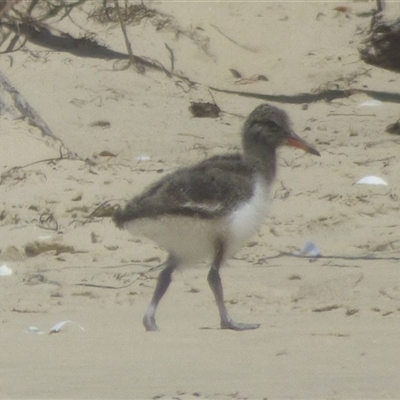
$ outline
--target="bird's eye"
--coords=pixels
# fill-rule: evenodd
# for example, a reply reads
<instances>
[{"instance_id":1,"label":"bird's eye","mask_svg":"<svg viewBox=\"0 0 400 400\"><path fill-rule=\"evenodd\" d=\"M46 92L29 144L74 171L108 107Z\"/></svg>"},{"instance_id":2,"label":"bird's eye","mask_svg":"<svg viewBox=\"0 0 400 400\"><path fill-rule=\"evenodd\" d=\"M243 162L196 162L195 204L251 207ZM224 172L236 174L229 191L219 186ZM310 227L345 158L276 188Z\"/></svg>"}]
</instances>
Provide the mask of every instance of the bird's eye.
<instances>
[{"instance_id":1,"label":"bird's eye","mask_svg":"<svg viewBox=\"0 0 400 400\"><path fill-rule=\"evenodd\" d=\"M272 129L270 130L274 131L278 130L279 126L278 125L275 121L271 120L267 120L265 123L269 129Z\"/></svg>"}]
</instances>

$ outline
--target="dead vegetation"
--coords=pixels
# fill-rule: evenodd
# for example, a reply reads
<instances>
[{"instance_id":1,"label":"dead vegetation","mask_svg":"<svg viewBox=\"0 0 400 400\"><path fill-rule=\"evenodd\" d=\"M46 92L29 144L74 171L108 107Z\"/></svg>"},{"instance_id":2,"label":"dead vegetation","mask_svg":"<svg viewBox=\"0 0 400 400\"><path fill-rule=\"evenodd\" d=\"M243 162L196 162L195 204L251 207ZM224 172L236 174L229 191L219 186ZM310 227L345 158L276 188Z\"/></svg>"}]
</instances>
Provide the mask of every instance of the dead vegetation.
<instances>
[{"instance_id":1,"label":"dead vegetation","mask_svg":"<svg viewBox=\"0 0 400 400\"><path fill-rule=\"evenodd\" d=\"M374 24L370 34L364 43L364 47L360 50L361 58L367 63L383 68L395 71L400 72L400 19L392 23L385 21L381 19L377 19Z\"/></svg>"},{"instance_id":2,"label":"dead vegetation","mask_svg":"<svg viewBox=\"0 0 400 400\"><path fill-rule=\"evenodd\" d=\"M397 2L388 2L386 3L382 0L377 0L377 10L372 19L369 35L364 41L359 51L362 58L366 63L390 70L400 72L400 18L398 17L399 7Z\"/></svg>"},{"instance_id":3,"label":"dead vegetation","mask_svg":"<svg viewBox=\"0 0 400 400\"><path fill-rule=\"evenodd\" d=\"M20 50L35 32L35 30L42 26L48 29L47 23L50 19L59 21L69 16L72 10L85 2L87 0L79 0L67 2L63 0L33 0L27 1L15 0L1 1L0 10L0 46L2 54ZM26 29L28 26L30 30Z\"/></svg>"},{"instance_id":4,"label":"dead vegetation","mask_svg":"<svg viewBox=\"0 0 400 400\"><path fill-rule=\"evenodd\" d=\"M22 49L28 41L59 51L67 51L83 57L91 57L119 59L128 58L138 71L143 73L145 67L152 67L166 72L165 68L158 62L154 60L146 60L134 54L126 31L128 27L140 25L142 21L149 22L154 26L156 31L161 31L171 32L176 39L182 36L187 38L208 55L212 57L209 51L209 37L204 35L200 27L183 29L175 18L148 7L142 2L133 3L128 1L114 0L110 1L104 0L90 13L88 17L99 24L119 23L126 42L127 54L117 53L102 47L96 42L96 32L86 33L83 37L75 38L64 32L55 29L54 25L65 18L72 18L72 12L76 10L84 12L82 7L86 4L94 4L89 0L77 0L73 1L57 0L9 0L0 6L0 45L1 53L9 53Z\"/></svg>"},{"instance_id":5,"label":"dead vegetation","mask_svg":"<svg viewBox=\"0 0 400 400\"><path fill-rule=\"evenodd\" d=\"M143 19L152 19L159 15L156 11L148 8L142 3L137 4L133 4L125 2L125 5L120 7L120 13L122 17L123 22L130 25L139 25ZM111 3L107 3L106 1L103 1L103 4L96 8L94 12L89 17L101 24L106 24L112 22L117 23L119 22L119 18L116 6ZM164 18L165 23L167 23L168 18Z\"/></svg>"}]
</instances>

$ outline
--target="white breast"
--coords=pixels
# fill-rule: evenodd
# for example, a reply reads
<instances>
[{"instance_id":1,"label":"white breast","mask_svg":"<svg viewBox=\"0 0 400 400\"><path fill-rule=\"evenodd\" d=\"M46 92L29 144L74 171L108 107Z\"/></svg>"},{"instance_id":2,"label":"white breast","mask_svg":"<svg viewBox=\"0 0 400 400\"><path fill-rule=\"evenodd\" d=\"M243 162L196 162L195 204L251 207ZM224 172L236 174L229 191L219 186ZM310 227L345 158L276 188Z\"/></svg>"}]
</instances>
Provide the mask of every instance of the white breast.
<instances>
[{"instance_id":1,"label":"white breast","mask_svg":"<svg viewBox=\"0 0 400 400\"><path fill-rule=\"evenodd\" d=\"M252 196L249 201L242 204L228 217L229 231L228 244L229 242L228 257L232 256L240 247L244 245L249 238L256 233L264 221L268 211L270 202L269 188L263 179L259 178L256 182L255 189Z\"/></svg>"}]
</instances>

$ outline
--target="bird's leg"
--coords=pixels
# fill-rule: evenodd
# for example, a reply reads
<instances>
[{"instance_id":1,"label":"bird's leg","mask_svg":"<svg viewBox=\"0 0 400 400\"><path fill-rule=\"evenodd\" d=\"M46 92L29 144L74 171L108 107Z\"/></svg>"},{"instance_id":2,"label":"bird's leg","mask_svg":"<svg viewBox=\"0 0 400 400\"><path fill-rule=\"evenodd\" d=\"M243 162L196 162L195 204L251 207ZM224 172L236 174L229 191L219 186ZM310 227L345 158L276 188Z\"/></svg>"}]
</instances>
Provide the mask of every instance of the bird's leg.
<instances>
[{"instance_id":1,"label":"bird's leg","mask_svg":"<svg viewBox=\"0 0 400 400\"><path fill-rule=\"evenodd\" d=\"M166 265L159 275L154 293L151 302L148 307L146 313L143 318L143 324L147 331L157 331L158 329L155 319L155 315L158 304L163 296L167 290L171 281L171 276L173 272L176 268L178 264L177 259L171 254L166 262Z\"/></svg>"},{"instance_id":2,"label":"bird's leg","mask_svg":"<svg viewBox=\"0 0 400 400\"><path fill-rule=\"evenodd\" d=\"M259 324L254 324L238 323L233 321L230 317L226 308L224 301L223 289L221 280L219 272L220 267L224 259L225 246L223 242L219 241L216 246L214 258L211 268L208 275L208 282L215 298L219 311L221 322L221 328L223 329L244 330L255 329L259 327Z\"/></svg>"}]
</instances>

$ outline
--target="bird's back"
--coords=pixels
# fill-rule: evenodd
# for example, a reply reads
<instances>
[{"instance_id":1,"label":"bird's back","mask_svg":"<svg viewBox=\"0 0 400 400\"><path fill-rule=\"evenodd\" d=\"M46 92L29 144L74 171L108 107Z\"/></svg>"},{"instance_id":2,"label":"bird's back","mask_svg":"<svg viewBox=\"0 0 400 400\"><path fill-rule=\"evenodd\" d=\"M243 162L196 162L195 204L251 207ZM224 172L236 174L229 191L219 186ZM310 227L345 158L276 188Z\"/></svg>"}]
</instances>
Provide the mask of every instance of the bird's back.
<instances>
[{"instance_id":1,"label":"bird's back","mask_svg":"<svg viewBox=\"0 0 400 400\"><path fill-rule=\"evenodd\" d=\"M241 202L251 197L254 189L253 185L255 177L255 172L253 167L244 161L240 154L228 154L207 159L193 166L179 169L165 176L150 186L141 194L130 200L124 208L116 211L113 218L118 227L123 227L125 223L140 218L156 218L162 215L174 215L191 216L209 219L220 217L227 214Z\"/></svg>"}]
</instances>

